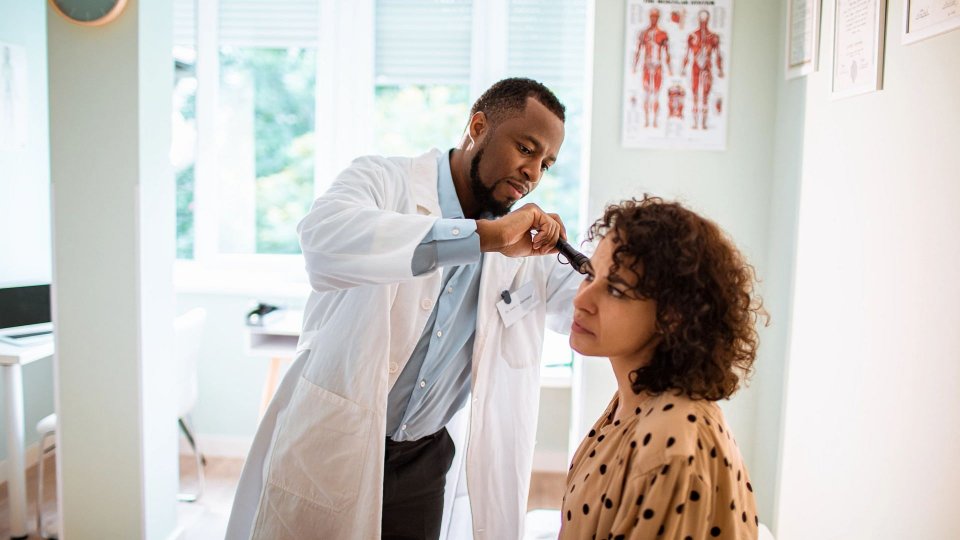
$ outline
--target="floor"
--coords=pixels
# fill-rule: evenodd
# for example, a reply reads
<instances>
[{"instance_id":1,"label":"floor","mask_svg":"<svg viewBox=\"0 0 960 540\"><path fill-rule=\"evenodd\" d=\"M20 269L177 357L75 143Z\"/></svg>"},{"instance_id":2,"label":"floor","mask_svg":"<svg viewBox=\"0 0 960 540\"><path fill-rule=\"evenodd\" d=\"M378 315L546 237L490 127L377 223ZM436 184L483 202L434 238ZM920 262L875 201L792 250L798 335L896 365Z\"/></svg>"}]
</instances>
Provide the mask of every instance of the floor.
<instances>
[{"instance_id":1,"label":"floor","mask_svg":"<svg viewBox=\"0 0 960 540\"><path fill-rule=\"evenodd\" d=\"M243 463L243 459L209 457L205 469L205 484L202 496L196 503L178 503L179 525L183 531L177 540L206 540L223 538L234 494ZM565 473L534 472L527 509L559 510L564 488ZM53 498L55 487L55 461L50 455L45 463L44 504L45 526L49 530L55 526L55 502ZM35 530L36 508L36 467L30 467L27 472L28 517L30 540L40 539ZM181 458L182 490L189 492L196 491L195 463L187 456ZM9 514L6 483L0 485L0 538L9 538ZM551 512L535 512L530 521L539 531L529 538L547 538L550 532L541 532L551 527L554 518Z\"/></svg>"}]
</instances>

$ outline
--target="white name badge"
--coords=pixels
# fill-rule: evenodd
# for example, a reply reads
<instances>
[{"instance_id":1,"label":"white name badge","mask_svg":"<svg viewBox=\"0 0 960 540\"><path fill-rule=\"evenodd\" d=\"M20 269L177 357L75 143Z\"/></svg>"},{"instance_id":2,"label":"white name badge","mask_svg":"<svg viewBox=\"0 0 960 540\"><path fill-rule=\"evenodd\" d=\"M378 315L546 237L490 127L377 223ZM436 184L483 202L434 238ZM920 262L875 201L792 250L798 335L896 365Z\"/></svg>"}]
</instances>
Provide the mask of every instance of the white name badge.
<instances>
[{"instance_id":1,"label":"white name badge","mask_svg":"<svg viewBox=\"0 0 960 540\"><path fill-rule=\"evenodd\" d=\"M525 315L539 306L540 301L535 295L534 285L532 281L520 287L514 291L509 291L510 303L503 299L496 304L496 306L505 326L510 327Z\"/></svg>"}]
</instances>

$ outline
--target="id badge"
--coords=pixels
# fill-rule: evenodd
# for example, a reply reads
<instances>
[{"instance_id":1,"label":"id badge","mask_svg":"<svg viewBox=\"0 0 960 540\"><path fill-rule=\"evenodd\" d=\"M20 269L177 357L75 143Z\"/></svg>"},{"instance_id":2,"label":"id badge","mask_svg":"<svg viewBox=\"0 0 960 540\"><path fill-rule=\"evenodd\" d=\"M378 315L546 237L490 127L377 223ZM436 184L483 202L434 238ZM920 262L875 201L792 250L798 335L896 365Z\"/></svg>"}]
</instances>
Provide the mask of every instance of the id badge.
<instances>
[{"instance_id":1,"label":"id badge","mask_svg":"<svg viewBox=\"0 0 960 540\"><path fill-rule=\"evenodd\" d=\"M520 287L514 291L509 291L510 303L503 299L496 304L497 309L506 328L513 325L525 315L539 306L540 301L535 295L534 283L531 281Z\"/></svg>"}]
</instances>

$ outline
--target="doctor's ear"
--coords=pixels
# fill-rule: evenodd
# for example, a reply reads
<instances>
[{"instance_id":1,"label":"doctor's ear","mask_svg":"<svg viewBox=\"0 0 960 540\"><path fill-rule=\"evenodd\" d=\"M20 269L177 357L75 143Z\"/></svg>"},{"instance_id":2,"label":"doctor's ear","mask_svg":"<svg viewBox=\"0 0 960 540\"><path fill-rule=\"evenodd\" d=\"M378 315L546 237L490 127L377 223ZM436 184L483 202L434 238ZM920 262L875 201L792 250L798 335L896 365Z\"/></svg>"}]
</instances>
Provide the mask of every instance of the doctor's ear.
<instances>
[{"instance_id":1,"label":"doctor's ear","mask_svg":"<svg viewBox=\"0 0 960 540\"><path fill-rule=\"evenodd\" d=\"M466 135L469 141L468 145L466 149L469 150L476 146L483 138L489 130L490 127L488 119L485 113L480 110L472 115L468 124Z\"/></svg>"}]
</instances>

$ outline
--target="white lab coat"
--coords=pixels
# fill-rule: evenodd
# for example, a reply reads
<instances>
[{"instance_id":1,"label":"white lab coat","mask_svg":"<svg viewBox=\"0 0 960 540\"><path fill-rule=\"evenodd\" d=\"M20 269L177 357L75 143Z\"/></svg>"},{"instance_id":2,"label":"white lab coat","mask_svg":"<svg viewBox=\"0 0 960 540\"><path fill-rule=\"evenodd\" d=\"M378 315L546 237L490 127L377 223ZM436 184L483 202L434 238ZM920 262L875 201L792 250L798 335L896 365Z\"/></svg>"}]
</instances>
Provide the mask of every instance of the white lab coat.
<instances>
[{"instance_id":1,"label":"white lab coat","mask_svg":"<svg viewBox=\"0 0 960 540\"><path fill-rule=\"evenodd\" d=\"M387 397L422 332L441 287L440 270L414 277L410 266L414 250L441 214L437 190L437 150L416 158L358 158L316 202L298 228L312 292L308 301L297 355L261 422L241 477L227 532L227 539L372 539L380 537L383 466ZM582 277L552 256L516 259L489 252L483 260L472 366L472 397L465 415L469 426L451 430L458 452L447 478L442 537L486 539L502 540L522 537L538 412L539 362L546 319L560 332L570 328L573 295ZM507 329L495 306L503 289L513 290L532 281L541 305ZM464 470L470 501L454 497L463 490Z\"/></svg>"}]
</instances>

